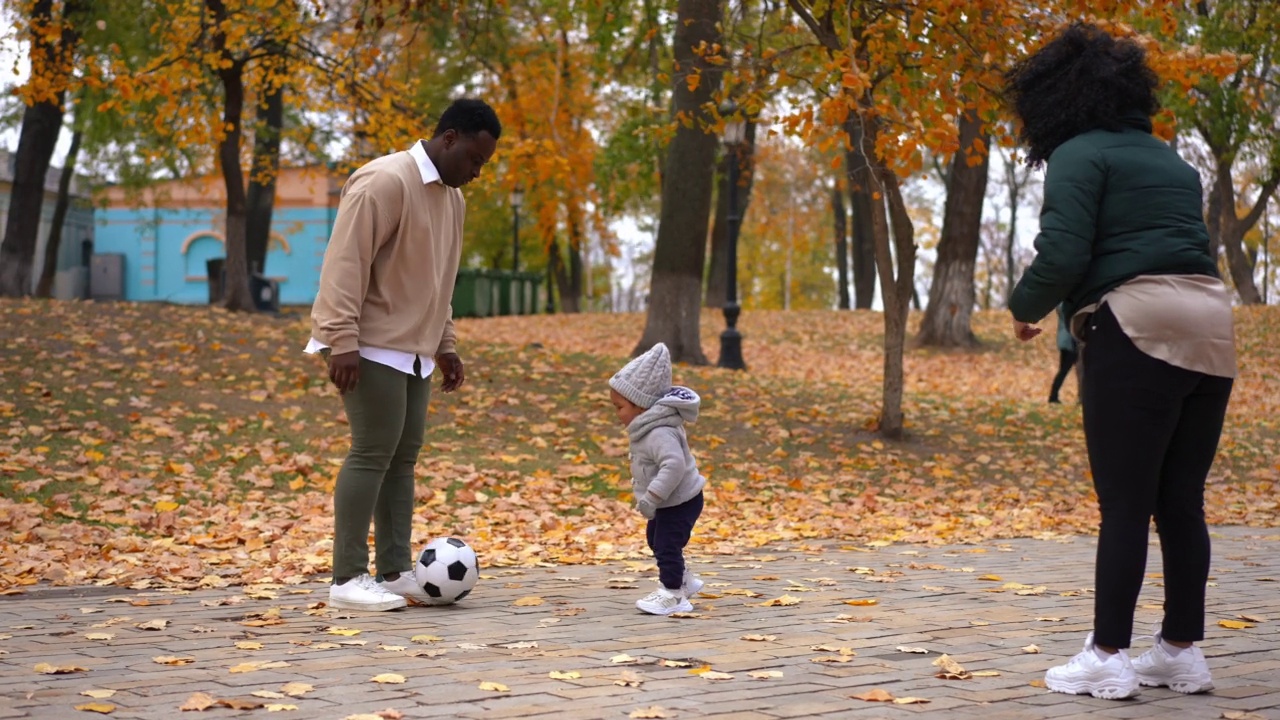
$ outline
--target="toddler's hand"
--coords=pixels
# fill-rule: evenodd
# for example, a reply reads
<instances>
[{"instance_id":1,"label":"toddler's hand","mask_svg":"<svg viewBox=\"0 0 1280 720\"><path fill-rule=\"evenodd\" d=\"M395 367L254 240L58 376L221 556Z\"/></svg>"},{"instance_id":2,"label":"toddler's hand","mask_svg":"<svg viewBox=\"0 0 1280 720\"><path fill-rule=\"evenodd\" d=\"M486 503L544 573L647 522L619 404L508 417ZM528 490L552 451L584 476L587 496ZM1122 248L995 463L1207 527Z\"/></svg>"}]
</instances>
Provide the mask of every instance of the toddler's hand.
<instances>
[{"instance_id":1,"label":"toddler's hand","mask_svg":"<svg viewBox=\"0 0 1280 720\"><path fill-rule=\"evenodd\" d=\"M655 501L647 494L639 499L636 504L636 508L644 518L651 520L655 517L657 506Z\"/></svg>"}]
</instances>

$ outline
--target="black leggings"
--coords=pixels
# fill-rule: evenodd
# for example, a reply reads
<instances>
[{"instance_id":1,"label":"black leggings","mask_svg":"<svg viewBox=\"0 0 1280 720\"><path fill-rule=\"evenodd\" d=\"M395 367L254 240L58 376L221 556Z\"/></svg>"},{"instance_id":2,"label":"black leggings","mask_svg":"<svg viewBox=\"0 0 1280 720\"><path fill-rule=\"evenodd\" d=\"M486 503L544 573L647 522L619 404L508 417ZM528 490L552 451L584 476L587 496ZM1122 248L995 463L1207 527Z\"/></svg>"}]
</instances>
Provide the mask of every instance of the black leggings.
<instances>
[{"instance_id":1,"label":"black leggings","mask_svg":"<svg viewBox=\"0 0 1280 720\"><path fill-rule=\"evenodd\" d=\"M1210 560L1210 543L1203 508L1204 485L1217 450L1233 380L1178 368L1141 352L1124 333L1106 304L1090 318L1083 355L1083 417L1088 453L1101 512L1096 568L1095 643L1116 648L1129 648L1136 603L1145 573L1150 519L1155 517L1163 558L1165 603L1162 636L1169 641L1194 642L1204 638L1205 592Z\"/></svg>"},{"instance_id":2,"label":"black leggings","mask_svg":"<svg viewBox=\"0 0 1280 720\"><path fill-rule=\"evenodd\" d=\"M1053 381L1050 396L1050 401L1058 401L1060 391L1065 379L1077 361L1078 353L1074 350L1060 350L1060 363L1058 372Z\"/></svg>"}]
</instances>

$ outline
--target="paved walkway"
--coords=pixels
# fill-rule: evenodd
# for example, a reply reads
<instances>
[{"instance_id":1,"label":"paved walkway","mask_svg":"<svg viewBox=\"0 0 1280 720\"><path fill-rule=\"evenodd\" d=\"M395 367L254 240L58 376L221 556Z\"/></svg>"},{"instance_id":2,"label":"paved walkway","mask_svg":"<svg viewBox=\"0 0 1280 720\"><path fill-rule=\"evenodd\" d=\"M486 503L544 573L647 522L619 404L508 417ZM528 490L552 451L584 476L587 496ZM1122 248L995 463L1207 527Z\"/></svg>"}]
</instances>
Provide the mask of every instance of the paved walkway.
<instances>
[{"instance_id":1,"label":"paved walkway","mask_svg":"<svg viewBox=\"0 0 1280 720\"><path fill-rule=\"evenodd\" d=\"M459 606L342 617L317 606L325 597L323 584L169 593L92 589L38 589L0 599L0 718L87 718L97 703L114 718L260 717L327 719L383 718L739 718L896 718L924 714L937 718L1280 718L1280 532L1221 527L1216 533L1207 640L1204 644L1219 689L1209 695L1184 697L1163 689L1147 689L1135 700L1117 702L1054 694L1036 686L1046 668L1077 652L1090 625L1093 539L1018 540L978 547L853 547L830 543L818 554L778 546L747 556L702 558L694 566L708 583L692 618L658 618L638 614L631 603L652 587L652 569L638 565L488 570L473 596ZM1139 634L1159 618L1160 584L1154 544L1152 571L1139 603ZM934 662L944 652L975 677L941 680ZM853 698L877 689L897 698L923 698L928 704L894 704ZM1232 630L1217 623L1253 617L1253 627ZM63 674L39 674L40 663L73 670ZM186 704L213 705L202 712L178 712ZM108 698L86 696L90 690L115 690Z\"/></svg>"}]
</instances>

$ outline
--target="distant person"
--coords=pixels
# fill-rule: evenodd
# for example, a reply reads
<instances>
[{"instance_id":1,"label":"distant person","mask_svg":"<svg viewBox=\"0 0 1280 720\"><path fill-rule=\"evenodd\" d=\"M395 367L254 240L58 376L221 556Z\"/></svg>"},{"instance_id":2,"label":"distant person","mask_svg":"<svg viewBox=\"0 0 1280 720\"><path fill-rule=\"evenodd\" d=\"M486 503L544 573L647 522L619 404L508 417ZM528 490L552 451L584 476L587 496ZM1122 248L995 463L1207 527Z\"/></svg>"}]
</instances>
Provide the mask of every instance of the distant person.
<instances>
[{"instance_id":1,"label":"distant person","mask_svg":"<svg viewBox=\"0 0 1280 720\"><path fill-rule=\"evenodd\" d=\"M1077 22L1006 75L1006 91L1020 121L1020 137L1033 167L1048 163L1036 257L1015 288L1010 304L1015 336L1026 342L1041 332L1034 324L1061 305L1081 343L1084 433L1101 516L1097 553L1093 630L1080 654L1045 674L1049 690L1114 699L1134 696L1142 685L1168 687L1180 693L1200 693L1214 687L1205 657L1193 643L1203 640L1210 545L1203 509L1205 480L1216 453L1236 369L1230 294L1218 277L1205 224L1199 173L1151 133L1158 81L1139 43L1113 38L1097 26ZM1164 618L1152 648L1132 663L1128 656L1136 603L1145 574L1150 520L1155 516L1164 570Z\"/></svg>"},{"instance_id":2,"label":"distant person","mask_svg":"<svg viewBox=\"0 0 1280 720\"><path fill-rule=\"evenodd\" d=\"M631 361L609 379L610 399L629 437L633 493L637 510L646 520L646 539L658 565L660 588L636 602L637 608L646 613L660 615L692 611L690 600L703 586L703 581L687 568L682 554L704 507L703 489L705 481L688 446L685 425L697 419L700 403L698 394L687 387L673 386L670 355L666 344L659 343Z\"/></svg>"},{"instance_id":3,"label":"distant person","mask_svg":"<svg viewBox=\"0 0 1280 720\"><path fill-rule=\"evenodd\" d=\"M444 111L430 140L418 141L409 149L374 159L356 171L345 184L324 259L312 317L312 338L305 351L326 355L329 378L340 392L350 427L352 443L334 488L333 578L328 605L345 610L384 611L406 606L406 597L417 599L425 594L415 578L411 541L414 500L414 468L424 436L432 370L439 366L443 374L442 391L451 393L465 382L464 366L457 352L450 302L461 255L465 202L459 188L477 177L494 153L502 128L492 108L481 100L459 99ZM377 579L369 575L368 533L371 519L374 525Z\"/></svg>"},{"instance_id":4,"label":"distant person","mask_svg":"<svg viewBox=\"0 0 1280 720\"><path fill-rule=\"evenodd\" d=\"M1077 362L1078 357L1077 344L1070 331L1066 315L1061 304L1057 308L1058 325L1057 334L1057 343L1059 350L1059 368L1052 385L1048 403L1061 403L1059 394L1065 379Z\"/></svg>"}]
</instances>

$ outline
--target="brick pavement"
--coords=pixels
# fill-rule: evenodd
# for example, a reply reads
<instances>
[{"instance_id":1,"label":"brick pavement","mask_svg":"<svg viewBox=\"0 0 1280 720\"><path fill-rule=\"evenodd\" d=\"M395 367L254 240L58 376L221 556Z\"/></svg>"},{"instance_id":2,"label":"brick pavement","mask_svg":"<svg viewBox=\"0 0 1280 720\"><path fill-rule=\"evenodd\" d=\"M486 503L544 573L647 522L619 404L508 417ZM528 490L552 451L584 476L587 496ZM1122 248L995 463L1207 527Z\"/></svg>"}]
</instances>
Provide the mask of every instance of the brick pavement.
<instances>
[{"instance_id":1,"label":"brick pavement","mask_svg":"<svg viewBox=\"0 0 1280 720\"><path fill-rule=\"evenodd\" d=\"M1205 650L1218 688L1210 695L1185 697L1164 689L1145 689L1137 699L1117 702L1054 694L1030 684L1078 650L1090 626L1093 537L1013 541L954 547L822 545L820 553L773 546L748 555L699 557L694 565L707 584L691 618L658 618L637 613L632 602L652 587L653 568L642 563L530 569L487 568L476 592L459 606L350 616L314 607L326 597L324 585L176 592L40 588L0 599L0 718L87 718L86 703L110 703L112 718L247 717L282 710L270 717L334 720L392 709L407 718L625 718L636 709L660 706L669 718L895 718L919 715L964 719L1201 718L1241 717L1280 719L1280 531L1217 527ZM1148 580L1142 592L1136 632L1143 634L1161 616L1158 550L1153 541ZM189 714L178 710L195 692L260 706L242 710L219 706ZM933 662L943 652L979 676L964 680L938 680ZM930 703L897 705L851 698L874 689ZM37 663L84 668L67 674L37 674ZM1217 625L1244 615L1262 620L1239 631ZM403 684L378 684L370 679L385 672L404 676ZM280 693L287 682L311 686L297 697ZM249 662L286 664L239 672L230 669ZM784 595L800 599L795 605L761 606ZM81 692L96 689L116 692L97 701ZM542 597L542 605L515 606L517 598ZM161 656L188 658L181 666L157 663ZM137 627L153 620L169 620L163 630ZM713 679L695 672L707 668L732 677ZM280 624L246 625L247 621L271 619L275 610ZM360 631L356 635L329 634L334 626ZM485 682L503 684L507 691L481 689ZM929 654L904 653L899 647L925 648ZM848 605L843 601L872 599L875 605ZM761 679L750 674L767 671L782 675ZM551 672L578 674L553 680ZM1034 643L1042 653L1023 652Z\"/></svg>"}]
</instances>

